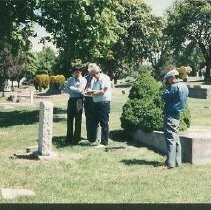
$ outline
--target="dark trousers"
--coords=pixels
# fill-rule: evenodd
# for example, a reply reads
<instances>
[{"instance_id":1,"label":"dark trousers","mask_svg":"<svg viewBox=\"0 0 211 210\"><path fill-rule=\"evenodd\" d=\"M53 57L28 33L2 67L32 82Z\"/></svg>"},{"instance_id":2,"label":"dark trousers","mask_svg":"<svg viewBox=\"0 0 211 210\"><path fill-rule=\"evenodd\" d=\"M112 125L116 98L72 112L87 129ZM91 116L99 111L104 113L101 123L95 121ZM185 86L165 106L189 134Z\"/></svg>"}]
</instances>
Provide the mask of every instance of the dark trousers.
<instances>
[{"instance_id":1,"label":"dark trousers","mask_svg":"<svg viewBox=\"0 0 211 210\"><path fill-rule=\"evenodd\" d=\"M81 98L70 98L68 102L67 113L67 130L66 143L72 144L76 144L80 141L81 137L81 123L82 119L83 103L83 99ZM73 125L75 119L75 129L73 132Z\"/></svg>"},{"instance_id":2,"label":"dark trousers","mask_svg":"<svg viewBox=\"0 0 211 210\"><path fill-rule=\"evenodd\" d=\"M106 101L107 102L94 102L93 122L93 138L92 136L93 141L96 141L97 135L97 128L99 123L100 123L101 129L101 144L107 145L108 144L109 132L109 122L110 106L110 102Z\"/></svg>"},{"instance_id":3,"label":"dark trousers","mask_svg":"<svg viewBox=\"0 0 211 210\"><path fill-rule=\"evenodd\" d=\"M86 119L86 126L87 134L87 138L91 143L93 140L93 119L94 105L93 98L91 97L85 97L84 108Z\"/></svg>"},{"instance_id":4,"label":"dark trousers","mask_svg":"<svg viewBox=\"0 0 211 210\"><path fill-rule=\"evenodd\" d=\"M179 124L179 113L175 113L177 114L171 114L165 115L164 122L164 130L165 140L167 148L167 154L166 165L170 167L180 166L181 164L181 145L179 136L178 132Z\"/></svg>"}]
</instances>

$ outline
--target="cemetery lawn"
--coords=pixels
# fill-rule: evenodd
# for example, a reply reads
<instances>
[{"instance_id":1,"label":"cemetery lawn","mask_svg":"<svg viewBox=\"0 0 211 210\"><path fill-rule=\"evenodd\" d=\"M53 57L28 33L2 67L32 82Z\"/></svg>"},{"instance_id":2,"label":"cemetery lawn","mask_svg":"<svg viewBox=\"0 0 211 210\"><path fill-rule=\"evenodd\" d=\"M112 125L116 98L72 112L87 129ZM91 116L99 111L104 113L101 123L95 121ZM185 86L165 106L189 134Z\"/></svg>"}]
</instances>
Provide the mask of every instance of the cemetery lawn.
<instances>
[{"instance_id":1,"label":"cemetery lawn","mask_svg":"<svg viewBox=\"0 0 211 210\"><path fill-rule=\"evenodd\" d=\"M183 164L182 167L170 170L164 169L158 165L164 162L165 157L150 150L144 147L135 147L131 145L127 145L127 140L122 133L120 126L120 118L122 110L122 106L127 99L127 95L121 94L121 89L114 89L110 123L111 137L110 146L114 146L126 147L121 149L106 152L103 148L97 148L93 146L83 146L65 147L64 142L66 130L66 111L67 95L63 95L51 96L54 106L53 145L53 149L57 156L56 160L44 161L24 159L12 159L13 154L25 153L25 147L37 145L38 118L39 118L38 106L32 106L24 108L6 109L0 111L0 167L1 171L0 188L22 188L34 191L36 195L31 197L19 197L9 200L5 200L0 193L0 203L17 203L155 203L190 203L211 202L211 165L198 166L189 164ZM192 126L195 128L210 128L211 124L211 120L210 100L194 99L189 99L189 103L192 115ZM85 122L83 118L82 137L86 138L85 126Z\"/></svg>"}]
</instances>

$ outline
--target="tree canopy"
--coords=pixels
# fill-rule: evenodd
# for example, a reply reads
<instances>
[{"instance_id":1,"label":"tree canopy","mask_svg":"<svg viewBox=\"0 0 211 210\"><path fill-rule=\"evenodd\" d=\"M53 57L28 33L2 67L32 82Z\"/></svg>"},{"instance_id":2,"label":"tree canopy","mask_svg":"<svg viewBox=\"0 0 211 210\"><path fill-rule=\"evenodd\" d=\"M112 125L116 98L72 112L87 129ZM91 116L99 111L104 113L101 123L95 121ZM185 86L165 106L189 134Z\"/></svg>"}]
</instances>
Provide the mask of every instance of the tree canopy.
<instances>
[{"instance_id":1,"label":"tree canopy","mask_svg":"<svg viewBox=\"0 0 211 210\"><path fill-rule=\"evenodd\" d=\"M210 77L209 73L211 66L211 0L176 0L175 4L169 9L164 17L160 17L153 15L152 10L143 0L85 0L76 1L40 0L29 0L23 1L9 0L7 1L0 1L0 49L4 54L9 48L11 54L10 58L15 62L23 55L27 57L24 60L26 68L25 74L33 76L35 72L53 74L51 73L64 74L67 78L70 69L75 62L79 60L83 66L89 62L96 62L100 64L105 72L116 77L122 72L129 74L136 72L145 61L149 61L153 68L155 77L160 79L161 71L172 63L179 65L190 65L195 69L200 68L202 63L207 66L207 72L206 77ZM56 46L58 50L58 57L49 49L45 49L39 53L28 53L31 46L29 38L33 35L32 27L34 22L38 22L42 26L51 34L41 40L52 41ZM5 67L2 62L0 65L0 71L5 72ZM1 78L8 78L9 71Z\"/></svg>"},{"instance_id":2,"label":"tree canopy","mask_svg":"<svg viewBox=\"0 0 211 210\"><path fill-rule=\"evenodd\" d=\"M168 35L172 37L172 45L176 51L177 50L181 49L181 46L187 46L191 42L199 47L203 55L207 69L205 77L209 79L210 75L211 61L211 0L177 0L172 8L168 12Z\"/></svg>"},{"instance_id":3,"label":"tree canopy","mask_svg":"<svg viewBox=\"0 0 211 210\"><path fill-rule=\"evenodd\" d=\"M80 58L84 62L89 61L109 55L112 45L117 42L118 36L122 33L122 29L117 20L116 15L121 9L121 7L117 1L111 0L104 0L100 1L96 0L66 1L59 1L55 0L49 1L40 0L39 5L41 11L41 15L39 18L39 23L46 28L49 33L52 33L54 42L59 49L62 61L60 66L58 66L62 71L69 70L72 60Z\"/></svg>"}]
</instances>

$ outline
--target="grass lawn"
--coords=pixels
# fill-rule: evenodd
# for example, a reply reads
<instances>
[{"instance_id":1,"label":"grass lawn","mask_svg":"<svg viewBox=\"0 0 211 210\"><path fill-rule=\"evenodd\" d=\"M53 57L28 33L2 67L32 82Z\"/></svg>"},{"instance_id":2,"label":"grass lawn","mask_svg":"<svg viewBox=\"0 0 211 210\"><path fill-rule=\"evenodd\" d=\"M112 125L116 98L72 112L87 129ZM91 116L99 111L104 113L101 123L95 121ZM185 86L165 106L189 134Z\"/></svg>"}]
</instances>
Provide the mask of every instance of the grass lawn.
<instances>
[{"instance_id":1,"label":"grass lawn","mask_svg":"<svg viewBox=\"0 0 211 210\"><path fill-rule=\"evenodd\" d=\"M162 167L155 167L160 163L162 163L166 158L143 147L136 147L127 145L126 140L121 134L120 121L120 117L123 105L127 99L127 95L121 94L121 89L115 89L113 95L112 109L110 123L111 137L110 146L122 146L126 148L107 152L100 148L85 146L64 147L64 139L66 132L66 113L67 95L50 96L55 108L54 114L53 137L53 149L58 155L57 160L45 161L41 161L21 159L11 159L14 153L24 153L26 146L32 146L37 144L38 128L38 106L31 106L27 108L6 109L0 111L0 167L1 171L0 188L23 188L33 190L37 196L29 197L20 197L10 200L4 200L0 194L0 202L21 203L127 203L160 203L207 202L211 202L211 165L197 166L183 163L182 167L171 170L163 170ZM211 124L211 109L205 108L210 106L210 100L194 99L188 99L192 115L192 126L196 128L201 127L210 128ZM83 118L82 133L82 137L86 138L85 126L85 122Z\"/></svg>"}]
</instances>

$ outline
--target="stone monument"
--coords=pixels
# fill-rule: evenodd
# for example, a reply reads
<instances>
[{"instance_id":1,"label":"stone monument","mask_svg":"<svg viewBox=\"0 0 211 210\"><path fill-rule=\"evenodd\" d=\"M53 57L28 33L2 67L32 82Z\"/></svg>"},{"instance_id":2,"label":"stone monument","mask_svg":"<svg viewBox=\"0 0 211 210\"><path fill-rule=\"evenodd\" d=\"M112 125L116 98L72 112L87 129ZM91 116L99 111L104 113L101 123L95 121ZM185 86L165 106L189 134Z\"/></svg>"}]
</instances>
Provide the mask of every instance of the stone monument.
<instances>
[{"instance_id":1,"label":"stone monument","mask_svg":"<svg viewBox=\"0 0 211 210\"><path fill-rule=\"evenodd\" d=\"M51 155L52 149L52 136L53 118L53 105L51 102L41 101L40 103L39 122L38 142L38 155L45 156L47 156Z\"/></svg>"}]
</instances>

